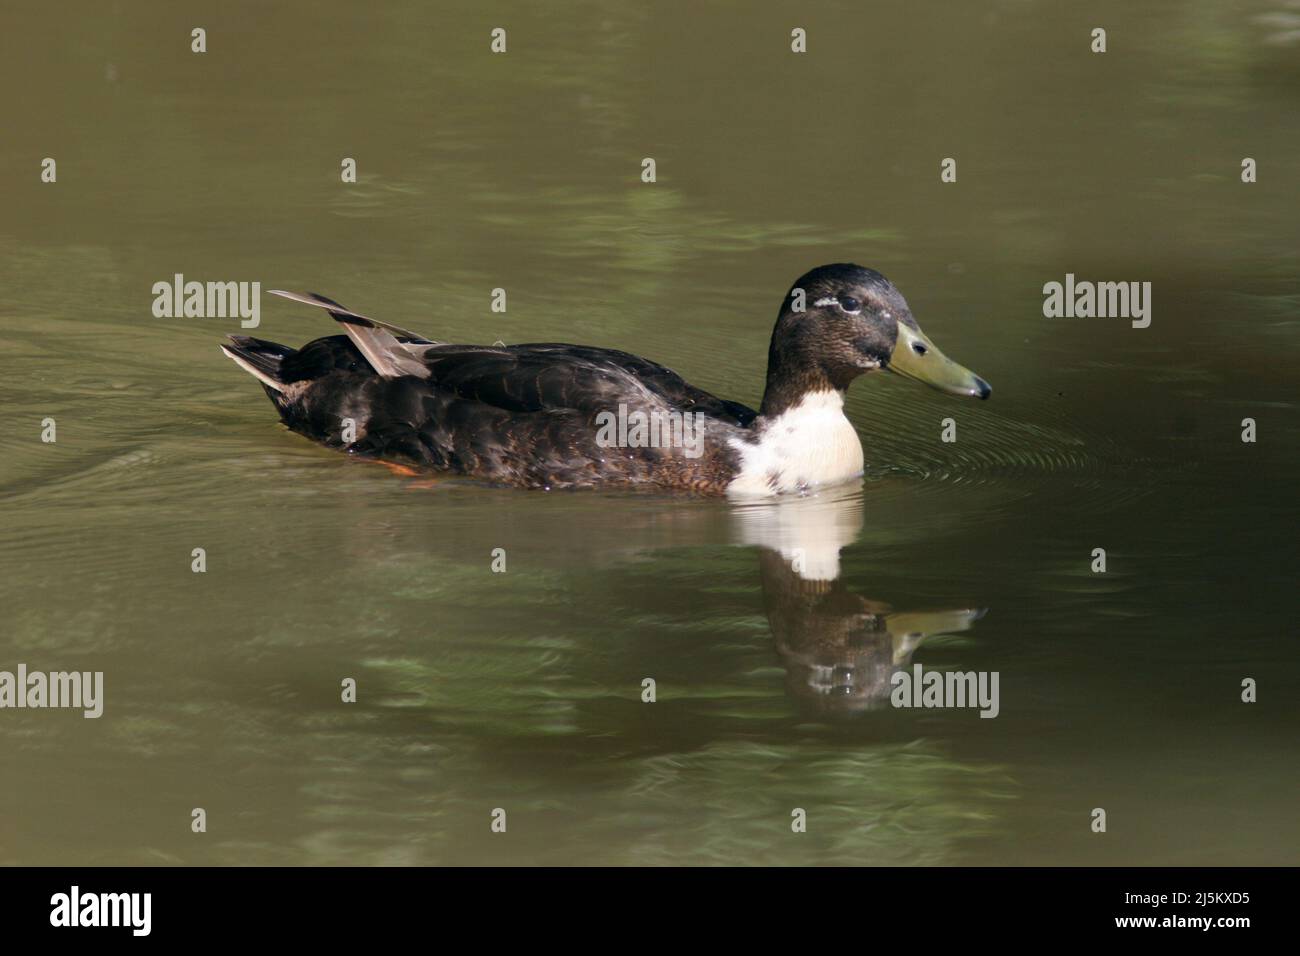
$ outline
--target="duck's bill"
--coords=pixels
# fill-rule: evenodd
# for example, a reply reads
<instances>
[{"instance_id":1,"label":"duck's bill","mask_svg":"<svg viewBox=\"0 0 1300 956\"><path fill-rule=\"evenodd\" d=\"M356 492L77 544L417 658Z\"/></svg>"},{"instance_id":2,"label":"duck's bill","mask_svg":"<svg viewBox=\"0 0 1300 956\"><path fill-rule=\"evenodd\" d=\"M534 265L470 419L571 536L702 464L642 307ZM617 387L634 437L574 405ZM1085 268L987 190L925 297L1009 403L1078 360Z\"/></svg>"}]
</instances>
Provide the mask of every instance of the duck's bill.
<instances>
[{"instance_id":1,"label":"duck's bill","mask_svg":"<svg viewBox=\"0 0 1300 956\"><path fill-rule=\"evenodd\" d=\"M991 393L991 386L977 375L948 358L918 329L899 323L897 340L887 367L893 371L950 394L987 399Z\"/></svg>"},{"instance_id":2,"label":"duck's bill","mask_svg":"<svg viewBox=\"0 0 1300 956\"><path fill-rule=\"evenodd\" d=\"M967 608L950 610L910 612L894 612L886 614L884 619L887 631L891 635L894 653L893 658L895 664L903 664L926 638L934 635L953 634L970 629L973 624L987 613L988 608Z\"/></svg>"}]
</instances>

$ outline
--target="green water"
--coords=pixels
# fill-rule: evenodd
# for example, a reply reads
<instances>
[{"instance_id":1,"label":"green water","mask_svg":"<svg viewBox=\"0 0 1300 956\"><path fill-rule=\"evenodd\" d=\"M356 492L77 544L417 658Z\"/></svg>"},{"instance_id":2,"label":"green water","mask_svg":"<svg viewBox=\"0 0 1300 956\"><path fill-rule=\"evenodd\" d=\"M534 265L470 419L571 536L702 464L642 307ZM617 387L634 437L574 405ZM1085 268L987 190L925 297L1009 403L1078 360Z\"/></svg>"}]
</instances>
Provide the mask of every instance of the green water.
<instances>
[{"instance_id":1,"label":"green water","mask_svg":"<svg viewBox=\"0 0 1300 956\"><path fill-rule=\"evenodd\" d=\"M0 709L0 863L426 863L1297 864L1295 560L1300 212L1300 10L1285 1L1067 4L639 4L226 3L202 8L151 2L5 5L0 80L7 95L0 165L0 668L104 671L105 714ZM572 341L626 349L665 363L712 392L754 405L761 395L767 338L784 290L808 267L849 259L893 278L938 346L994 384L991 402L964 403L894 377L867 376L848 395L868 461L863 487L772 505L601 494L544 494L415 482L313 445L281 428L259 387L216 349L238 319L155 319L151 286L175 275L321 292L365 313L450 341ZM941 670L999 672L1001 711L891 709L878 694L902 635L916 633L900 659ZM1065 277L1152 283L1152 326L1136 330L1123 318L1044 319L1042 285ZM258 335L295 345L335 330L324 316L263 294ZM780 553L801 546L838 568L819 587L799 583ZM508 53L488 52L494 26L508 28ZM1089 52L1092 27L1108 29L1108 53ZM790 53L792 27L807 29L809 53ZM1242 157L1258 160L1258 183L1240 182ZM958 182L940 183L942 158L957 158ZM342 158L357 159L358 183L340 182ZM193 27L206 28L208 53L189 51ZM1242 679L1258 681L1258 703L1240 702ZM642 158L656 158L657 183L640 182ZM57 183L40 182L42 158L57 160ZM495 287L508 290L508 312L489 311ZM1090 832L1092 809L1107 810L1107 833ZM490 832L493 808L507 810L507 833ZM207 811L207 833L190 831L194 807ZM791 832L792 809L807 811L807 833Z\"/></svg>"}]
</instances>

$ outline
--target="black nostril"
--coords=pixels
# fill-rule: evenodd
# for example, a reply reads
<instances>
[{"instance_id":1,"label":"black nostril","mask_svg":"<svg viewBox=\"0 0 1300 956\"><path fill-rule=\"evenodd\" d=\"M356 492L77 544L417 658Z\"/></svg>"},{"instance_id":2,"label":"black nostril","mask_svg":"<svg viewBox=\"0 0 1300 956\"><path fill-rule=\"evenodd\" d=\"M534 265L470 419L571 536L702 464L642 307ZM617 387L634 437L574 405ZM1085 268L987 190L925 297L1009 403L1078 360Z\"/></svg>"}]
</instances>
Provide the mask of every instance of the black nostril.
<instances>
[{"instance_id":1,"label":"black nostril","mask_svg":"<svg viewBox=\"0 0 1300 956\"><path fill-rule=\"evenodd\" d=\"M912 347L915 353L922 356L928 353L928 349L923 343L913 343Z\"/></svg>"}]
</instances>

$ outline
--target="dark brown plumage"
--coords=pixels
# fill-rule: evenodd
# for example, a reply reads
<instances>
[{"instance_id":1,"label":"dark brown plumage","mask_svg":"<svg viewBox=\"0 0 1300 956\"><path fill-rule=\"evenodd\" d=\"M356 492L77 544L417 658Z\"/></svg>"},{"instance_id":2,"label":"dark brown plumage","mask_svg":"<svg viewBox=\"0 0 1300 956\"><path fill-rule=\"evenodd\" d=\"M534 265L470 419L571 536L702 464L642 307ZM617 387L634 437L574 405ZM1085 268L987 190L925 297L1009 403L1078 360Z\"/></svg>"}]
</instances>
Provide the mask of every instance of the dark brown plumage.
<instances>
[{"instance_id":1,"label":"dark brown plumage","mask_svg":"<svg viewBox=\"0 0 1300 956\"><path fill-rule=\"evenodd\" d=\"M526 488L644 487L722 494L744 473L747 484L771 493L817 485L817 463L788 462L790 441L776 448L767 427L811 395L841 395L857 374L889 366L903 323L920 335L903 299L883 275L855 265L824 266L805 275L786 296L772 337L762 415L742 404L722 399L690 384L668 368L626 352L585 346L547 343L496 347L439 343L348 310L324 296L276 293L328 311L347 333L313 340L298 350L247 336L232 336L224 352L261 381L286 426L316 441L360 456ZM699 415L700 444L611 444L601 424L614 414L666 421ZM854 449L834 448L826 480L843 480L862 459L856 436L846 422L824 440L855 445ZM826 413L820 405L810 415L809 458L817 459ZM797 418L784 418L783 433L792 431Z\"/></svg>"}]
</instances>

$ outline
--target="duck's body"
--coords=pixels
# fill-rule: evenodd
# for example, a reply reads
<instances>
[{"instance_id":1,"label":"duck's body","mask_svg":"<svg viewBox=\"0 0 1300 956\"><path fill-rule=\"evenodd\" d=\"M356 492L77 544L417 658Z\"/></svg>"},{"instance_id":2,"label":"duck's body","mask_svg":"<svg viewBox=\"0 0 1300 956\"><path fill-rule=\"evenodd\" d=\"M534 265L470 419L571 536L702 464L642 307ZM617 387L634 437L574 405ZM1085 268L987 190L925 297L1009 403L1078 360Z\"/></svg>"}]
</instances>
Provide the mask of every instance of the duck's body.
<instances>
[{"instance_id":1,"label":"duck's body","mask_svg":"<svg viewBox=\"0 0 1300 956\"><path fill-rule=\"evenodd\" d=\"M238 336L228 349L277 380L275 385L262 381L288 427L328 446L345 448L351 454L462 475L510 486L551 489L642 486L722 492L736 469L739 454L726 439L747 435L757 413L692 387L672 371L626 353L562 344L531 344L500 347L402 342L420 361L426 374L380 375L346 335L317 339L298 351ZM622 405L645 416L693 413L705 416L703 454L689 459L681 447L602 447L596 415Z\"/></svg>"},{"instance_id":2,"label":"duck's body","mask_svg":"<svg viewBox=\"0 0 1300 956\"><path fill-rule=\"evenodd\" d=\"M862 473L864 459L856 431L843 413L843 395L849 381L865 370L887 366L894 343L876 329L843 322L828 326L827 305L847 280L862 295L864 281L885 308L906 311L906 305L881 275L855 266L832 266L808 273L788 294L769 351L768 383L761 412L717 397L690 384L670 369L626 352L552 343L493 347L439 343L356 314L323 297L280 293L297 301L327 309L348 334L316 339L300 349L236 335L224 352L261 381L287 427L321 443L360 456L524 488L563 489L638 487L715 494L779 494L839 483ZM802 289L811 310L792 310L792 297Z\"/></svg>"}]
</instances>

